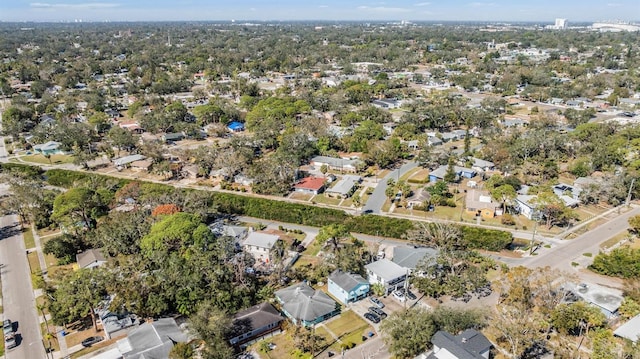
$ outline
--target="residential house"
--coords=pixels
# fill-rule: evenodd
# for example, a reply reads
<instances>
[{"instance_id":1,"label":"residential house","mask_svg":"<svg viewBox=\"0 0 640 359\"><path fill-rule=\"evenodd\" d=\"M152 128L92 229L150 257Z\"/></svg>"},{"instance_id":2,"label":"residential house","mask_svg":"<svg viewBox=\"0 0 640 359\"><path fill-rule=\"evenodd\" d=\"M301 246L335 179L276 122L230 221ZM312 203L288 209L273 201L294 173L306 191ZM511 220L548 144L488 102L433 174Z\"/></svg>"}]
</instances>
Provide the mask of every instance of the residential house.
<instances>
[{"instance_id":1,"label":"residential house","mask_svg":"<svg viewBox=\"0 0 640 359\"><path fill-rule=\"evenodd\" d=\"M132 170L139 171L148 171L154 163L150 160L146 159L142 160L140 160L134 161L129 164L129 166Z\"/></svg>"},{"instance_id":2,"label":"residential house","mask_svg":"<svg viewBox=\"0 0 640 359\"><path fill-rule=\"evenodd\" d=\"M355 190L357 186L362 180L361 176L349 175L344 175L333 187L329 188L325 191L327 195L332 196L340 198L346 198L352 195Z\"/></svg>"},{"instance_id":3,"label":"residential house","mask_svg":"<svg viewBox=\"0 0 640 359\"><path fill-rule=\"evenodd\" d=\"M515 200L515 204L520 214L531 220L532 219L539 216L541 212L536 209L537 205L532 201L538 196L532 195L518 195Z\"/></svg>"},{"instance_id":4,"label":"residential house","mask_svg":"<svg viewBox=\"0 0 640 359\"><path fill-rule=\"evenodd\" d=\"M125 334L127 328L132 327L135 323L135 322L131 315L127 313L117 313L111 312L108 309L98 313L98 316L102 325L104 333L105 333L106 339L111 339Z\"/></svg>"},{"instance_id":5,"label":"residential house","mask_svg":"<svg viewBox=\"0 0 640 359\"><path fill-rule=\"evenodd\" d=\"M174 133L166 133L162 135L162 141L166 143L176 142L182 140L186 137L184 133L182 132L178 132Z\"/></svg>"},{"instance_id":6,"label":"residential house","mask_svg":"<svg viewBox=\"0 0 640 359\"><path fill-rule=\"evenodd\" d=\"M440 138L433 136L428 136L427 141L428 145L433 147L434 146L439 146L443 144L443 142Z\"/></svg>"},{"instance_id":7,"label":"residential house","mask_svg":"<svg viewBox=\"0 0 640 359\"><path fill-rule=\"evenodd\" d=\"M393 253L392 262L405 269L405 273L412 273L419 264L434 262L440 252L437 249L428 247L419 247L397 246L393 248Z\"/></svg>"},{"instance_id":8,"label":"residential house","mask_svg":"<svg viewBox=\"0 0 640 359\"><path fill-rule=\"evenodd\" d=\"M178 326L173 318L164 318L151 322L145 323L130 332L127 337L117 341L117 345L124 359L152 359L169 358L169 354L175 343L182 342L187 342L187 336Z\"/></svg>"},{"instance_id":9,"label":"residential house","mask_svg":"<svg viewBox=\"0 0 640 359\"><path fill-rule=\"evenodd\" d=\"M483 172L492 171L495 169L495 165L493 162L473 157L468 158L472 163L471 168L479 172Z\"/></svg>"},{"instance_id":10,"label":"residential house","mask_svg":"<svg viewBox=\"0 0 640 359\"><path fill-rule=\"evenodd\" d=\"M302 179L293 186L295 191L298 192L317 195L323 191L325 186L325 179L320 177L315 177L309 176L311 177L306 177Z\"/></svg>"},{"instance_id":11,"label":"residential house","mask_svg":"<svg viewBox=\"0 0 640 359\"><path fill-rule=\"evenodd\" d=\"M407 207L410 208L425 206L425 203L431 199L431 195L423 186L414 191L412 195L406 199L407 203Z\"/></svg>"},{"instance_id":12,"label":"residential house","mask_svg":"<svg viewBox=\"0 0 640 359\"><path fill-rule=\"evenodd\" d=\"M467 191L465 202L466 212L471 215L486 218L493 218L497 215L501 215L502 211L500 210L501 204L493 201L490 194L488 192L474 189Z\"/></svg>"},{"instance_id":13,"label":"residential house","mask_svg":"<svg viewBox=\"0 0 640 359\"><path fill-rule=\"evenodd\" d=\"M271 259L271 250L275 247L276 242L280 240L280 236L265 233L261 232L251 232L244 241L242 246L243 250L251 254L256 261L261 262L269 263Z\"/></svg>"},{"instance_id":14,"label":"residential house","mask_svg":"<svg viewBox=\"0 0 640 359\"><path fill-rule=\"evenodd\" d=\"M340 313L339 303L337 303L326 294L320 290L315 290L309 286L306 282L302 282L277 291L275 293L276 298L282 307L282 311L295 325L299 325L307 327L317 324Z\"/></svg>"},{"instance_id":15,"label":"residential house","mask_svg":"<svg viewBox=\"0 0 640 359\"><path fill-rule=\"evenodd\" d=\"M344 304L348 304L350 302L355 302L364 298L368 295L370 288L370 283L360 275L344 272L340 270L336 270L330 274L328 278L328 292Z\"/></svg>"},{"instance_id":16,"label":"residential house","mask_svg":"<svg viewBox=\"0 0 640 359\"><path fill-rule=\"evenodd\" d=\"M280 312L268 302L264 302L239 312L233 316L233 322L229 342L234 346L246 345L250 343L261 339L269 334L274 334L280 331L281 325L285 318L281 316Z\"/></svg>"},{"instance_id":17,"label":"residential house","mask_svg":"<svg viewBox=\"0 0 640 359\"><path fill-rule=\"evenodd\" d=\"M553 191L556 195L560 197L565 195L577 200L579 199L579 196L582 191L582 189L581 188L562 183L553 186Z\"/></svg>"},{"instance_id":18,"label":"residential house","mask_svg":"<svg viewBox=\"0 0 640 359\"><path fill-rule=\"evenodd\" d=\"M389 122L382 125L384 130L389 136L392 135L395 129L398 125L398 123L394 122Z\"/></svg>"},{"instance_id":19,"label":"residential house","mask_svg":"<svg viewBox=\"0 0 640 359\"><path fill-rule=\"evenodd\" d=\"M444 331L439 331L434 334L431 340L433 347L433 351L426 359L489 359L492 346L491 342L481 333L474 329L468 329L456 336Z\"/></svg>"},{"instance_id":20,"label":"residential house","mask_svg":"<svg viewBox=\"0 0 640 359\"><path fill-rule=\"evenodd\" d=\"M241 132L245 130L245 126L243 123L235 121L232 121L227 127L227 129L232 132Z\"/></svg>"},{"instance_id":21,"label":"residential house","mask_svg":"<svg viewBox=\"0 0 640 359\"><path fill-rule=\"evenodd\" d=\"M114 165L117 167L125 167L136 161L140 161L146 159L145 155L135 154L133 155L129 155L124 157L118 158L113 160Z\"/></svg>"},{"instance_id":22,"label":"residential house","mask_svg":"<svg viewBox=\"0 0 640 359\"><path fill-rule=\"evenodd\" d=\"M392 99L381 99L379 100L373 100L371 104L376 107L384 109L392 109L399 108L400 106L400 102L396 100Z\"/></svg>"},{"instance_id":23,"label":"residential house","mask_svg":"<svg viewBox=\"0 0 640 359\"><path fill-rule=\"evenodd\" d=\"M358 159L348 159L331 157L323 156L316 156L311 159L311 165L316 166L319 168L325 164L329 170L344 172L354 173L358 171L358 168L362 165L362 161Z\"/></svg>"},{"instance_id":24,"label":"residential house","mask_svg":"<svg viewBox=\"0 0 640 359\"><path fill-rule=\"evenodd\" d=\"M574 302L578 299L597 307L606 317L608 319L614 318L617 314L617 312L622 303L623 299L622 292L619 290L594 284L581 283L577 284L568 282L564 284L563 289L574 294L573 296L569 295L565 296L567 302Z\"/></svg>"},{"instance_id":25,"label":"residential house","mask_svg":"<svg viewBox=\"0 0 640 359\"><path fill-rule=\"evenodd\" d=\"M429 173L429 182L436 182L439 180L443 180L446 174L448 169L448 165L442 165L435 170ZM458 178L459 177L471 178L476 177L477 173L474 169L457 166L454 166L454 170Z\"/></svg>"},{"instance_id":26,"label":"residential house","mask_svg":"<svg viewBox=\"0 0 640 359\"><path fill-rule=\"evenodd\" d=\"M510 128L520 128L528 126L528 122L522 119L518 118L505 118L502 122L503 127Z\"/></svg>"},{"instance_id":27,"label":"residential house","mask_svg":"<svg viewBox=\"0 0 640 359\"><path fill-rule=\"evenodd\" d=\"M104 265L107 261L102 253L101 249L90 249L77 254L76 255L76 261L79 269L89 269L97 267Z\"/></svg>"},{"instance_id":28,"label":"residential house","mask_svg":"<svg viewBox=\"0 0 640 359\"><path fill-rule=\"evenodd\" d=\"M62 152L60 148L61 144L60 142L52 141L48 141L47 143L34 145L33 148L34 152L44 155L50 155L57 154Z\"/></svg>"},{"instance_id":29,"label":"residential house","mask_svg":"<svg viewBox=\"0 0 640 359\"><path fill-rule=\"evenodd\" d=\"M398 288L402 287L407 277L408 272L406 268L404 268L388 259L382 259L365 265L369 283L374 284L380 284L384 286L387 294Z\"/></svg>"},{"instance_id":30,"label":"residential house","mask_svg":"<svg viewBox=\"0 0 640 359\"><path fill-rule=\"evenodd\" d=\"M619 337L624 338L636 344L640 338L640 313L616 329L613 334Z\"/></svg>"}]
</instances>

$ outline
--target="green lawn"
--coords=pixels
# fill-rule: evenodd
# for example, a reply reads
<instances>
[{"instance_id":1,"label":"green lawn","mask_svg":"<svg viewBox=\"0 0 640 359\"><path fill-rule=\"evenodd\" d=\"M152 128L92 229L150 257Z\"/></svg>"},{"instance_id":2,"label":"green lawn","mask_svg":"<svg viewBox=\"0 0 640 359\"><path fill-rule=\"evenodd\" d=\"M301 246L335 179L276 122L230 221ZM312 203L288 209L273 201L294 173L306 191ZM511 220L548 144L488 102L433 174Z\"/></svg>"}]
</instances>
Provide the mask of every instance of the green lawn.
<instances>
[{"instance_id":1,"label":"green lawn","mask_svg":"<svg viewBox=\"0 0 640 359\"><path fill-rule=\"evenodd\" d=\"M30 267L31 273L40 273L41 271L40 265L37 252L33 251L35 252L30 252L27 254L28 260Z\"/></svg>"},{"instance_id":2,"label":"green lawn","mask_svg":"<svg viewBox=\"0 0 640 359\"><path fill-rule=\"evenodd\" d=\"M340 341L334 343L329 347L334 351L339 352L342 344L347 344L352 342L358 345L363 342L362 337L366 332L370 330L370 326L353 311L345 311L338 318L331 321L326 324L327 328L338 337Z\"/></svg>"},{"instance_id":3,"label":"green lawn","mask_svg":"<svg viewBox=\"0 0 640 359\"><path fill-rule=\"evenodd\" d=\"M311 200L312 202L330 205L338 205L341 201L341 199L336 198L332 198L322 194L321 194L314 196Z\"/></svg>"},{"instance_id":4,"label":"green lawn","mask_svg":"<svg viewBox=\"0 0 640 359\"><path fill-rule=\"evenodd\" d=\"M35 242L31 227L27 227L22 229L26 249L34 248L35 246Z\"/></svg>"},{"instance_id":5,"label":"green lawn","mask_svg":"<svg viewBox=\"0 0 640 359\"><path fill-rule=\"evenodd\" d=\"M30 162L40 164L58 164L73 163L73 157L68 155L57 154L51 155L49 159L44 156L40 154L35 154L33 155L22 156L21 159L26 162Z\"/></svg>"}]
</instances>

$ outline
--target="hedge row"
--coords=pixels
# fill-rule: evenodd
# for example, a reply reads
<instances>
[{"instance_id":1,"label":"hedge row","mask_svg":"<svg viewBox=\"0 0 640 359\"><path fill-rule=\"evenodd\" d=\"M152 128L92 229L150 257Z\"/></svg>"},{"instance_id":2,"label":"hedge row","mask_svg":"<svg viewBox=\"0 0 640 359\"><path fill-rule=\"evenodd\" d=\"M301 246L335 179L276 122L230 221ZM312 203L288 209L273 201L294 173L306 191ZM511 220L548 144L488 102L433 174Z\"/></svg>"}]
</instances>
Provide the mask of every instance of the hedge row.
<instances>
[{"instance_id":1,"label":"hedge row","mask_svg":"<svg viewBox=\"0 0 640 359\"><path fill-rule=\"evenodd\" d=\"M352 232L394 238L403 238L408 231L414 228L413 222L409 220L372 215L352 216L341 210L320 207L296 203L240 195L229 193L211 192L214 202L221 213L237 215L242 215L270 220L320 227L332 224L343 224ZM503 231L474 227L462 226L463 236L469 248L497 251L505 248L511 243L513 238L511 233ZM90 180L97 184L111 183L110 188L119 188L131 181L98 174L94 174L58 169L53 169L44 173L44 177L50 185L71 188L80 180ZM39 167L17 164L1 164L1 169L15 169L38 175L43 173ZM176 188L168 185L147 183L161 188L166 186L167 190Z\"/></svg>"},{"instance_id":2,"label":"hedge row","mask_svg":"<svg viewBox=\"0 0 640 359\"><path fill-rule=\"evenodd\" d=\"M482 249L490 251L499 251L508 247L512 243L513 239L512 233L504 231L477 227L466 226L462 226L462 235L469 248L478 249Z\"/></svg>"}]
</instances>

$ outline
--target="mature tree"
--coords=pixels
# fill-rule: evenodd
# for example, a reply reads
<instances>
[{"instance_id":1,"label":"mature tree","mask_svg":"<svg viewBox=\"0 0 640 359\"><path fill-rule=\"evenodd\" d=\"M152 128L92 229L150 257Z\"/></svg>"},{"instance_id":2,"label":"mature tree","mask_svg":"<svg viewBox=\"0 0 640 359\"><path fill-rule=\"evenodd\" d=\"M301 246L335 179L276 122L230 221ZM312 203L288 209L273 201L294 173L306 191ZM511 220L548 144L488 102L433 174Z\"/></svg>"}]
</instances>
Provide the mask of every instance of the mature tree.
<instances>
[{"instance_id":1,"label":"mature tree","mask_svg":"<svg viewBox=\"0 0 640 359\"><path fill-rule=\"evenodd\" d=\"M491 197L496 200L502 202L503 208L503 213L507 213L507 203L512 201L516 199L517 194L515 189L511 185L507 184L503 184L490 190Z\"/></svg>"},{"instance_id":2,"label":"mature tree","mask_svg":"<svg viewBox=\"0 0 640 359\"><path fill-rule=\"evenodd\" d=\"M603 326L606 322L606 318L600 309L582 301L572 303L563 303L557 306L551 314L551 320L555 328L560 332L564 334L570 334L575 335L582 334L583 330L587 335L591 328Z\"/></svg>"},{"instance_id":3,"label":"mature tree","mask_svg":"<svg viewBox=\"0 0 640 359\"><path fill-rule=\"evenodd\" d=\"M104 251L112 256L116 256L120 254L127 255L139 253L141 239L149 232L151 225L148 212L140 207L129 212L121 212L115 211L110 213L99 225L90 237L90 240Z\"/></svg>"},{"instance_id":4,"label":"mature tree","mask_svg":"<svg viewBox=\"0 0 640 359\"><path fill-rule=\"evenodd\" d=\"M103 112L96 112L88 118L88 122L95 127L95 131L100 134L105 132L111 127L111 123L107 114Z\"/></svg>"},{"instance_id":5,"label":"mature tree","mask_svg":"<svg viewBox=\"0 0 640 359\"><path fill-rule=\"evenodd\" d=\"M499 305L494 313L491 321L491 325L498 333L497 341L499 346L505 346L505 348L512 358L519 358L524 351L531 345L544 340L544 333L543 329L544 321L537 312L524 312L515 307L507 305Z\"/></svg>"},{"instance_id":6,"label":"mature tree","mask_svg":"<svg viewBox=\"0 0 640 359\"><path fill-rule=\"evenodd\" d=\"M104 199L99 192L83 187L75 187L57 196L54 202L53 208L52 219L67 226L77 227L78 223L86 228L94 228L98 217L105 213L106 207Z\"/></svg>"},{"instance_id":7,"label":"mature tree","mask_svg":"<svg viewBox=\"0 0 640 359\"><path fill-rule=\"evenodd\" d=\"M107 136L111 142L113 146L117 147L117 155L120 156L120 150L130 150L134 148L138 141L131 131L122 128L117 125L109 130Z\"/></svg>"},{"instance_id":8,"label":"mature tree","mask_svg":"<svg viewBox=\"0 0 640 359\"><path fill-rule=\"evenodd\" d=\"M439 307L432 312L419 307L413 307L392 314L383 322L380 327L384 341L389 345L390 352L398 358L412 358L430 347L430 338L439 330L444 330L456 335L465 329L482 327L486 320L484 314L476 310L457 309L446 307Z\"/></svg>"},{"instance_id":9,"label":"mature tree","mask_svg":"<svg viewBox=\"0 0 640 359\"><path fill-rule=\"evenodd\" d=\"M204 341L204 349L201 353L203 359L229 359L234 358L234 354L228 343L227 336L232 327L232 320L227 314L216 308L211 302L204 302L199 305L197 312L192 315L189 319L190 327L194 332L196 336Z\"/></svg>"},{"instance_id":10,"label":"mature tree","mask_svg":"<svg viewBox=\"0 0 640 359\"><path fill-rule=\"evenodd\" d=\"M169 354L169 359L191 359L194 357L195 351L190 343L179 342L174 345Z\"/></svg>"},{"instance_id":11,"label":"mature tree","mask_svg":"<svg viewBox=\"0 0 640 359\"><path fill-rule=\"evenodd\" d=\"M64 235L49 239L45 244L42 251L46 254L51 254L55 256L59 264L62 265L68 264L74 262L76 258L76 254L87 248L81 237L68 234L62 234Z\"/></svg>"},{"instance_id":12,"label":"mature tree","mask_svg":"<svg viewBox=\"0 0 640 359\"><path fill-rule=\"evenodd\" d=\"M549 229L554 225L558 225L569 224L578 218L576 213L570 207L566 206L562 200L558 196L551 192L542 192L532 201L536 206L536 210L540 212L545 222L548 229Z\"/></svg>"},{"instance_id":13,"label":"mature tree","mask_svg":"<svg viewBox=\"0 0 640 359\"><path fill-rule=\"evenodd\" d=\"M165 252L178 251L187 255L186 251L197 250L205 250L213 241L213 235L206 225L202 221L200 216L183 212L179 212L165 217L151 226L150 232L141 241L140 246L144 254L149 256L155 251L161 251Z\"/></svg>"},{"instance_id":14,"label":"mature tree","mask_svg":"<svg viewBox=\"0 0 640 359\"><path fill-rule=\"evenodd\" d=\"M103 269L98 268L90 270L80 270L74 271L63 277L57 284L52 294L52 299L49 303L49 310L52 316L52 320L59 325L68 324L73 322L90 316L92 321L94 331L98 331L96 320L96 314L95 310L103 300L106 293Z\"/></svg>"},{"instance_id":15,"label":"mature tree","mask_svg":"<svg viewBox=\"0 0 640 359\"><path fill-rule=\"evenodd\" d=\"M432 319L432 314L428 311L419 307L415 307L394 313L382 322L380 328L382 332L382 336L390 351L395 357L404 359L409 358L413 358L429 348L431 338L438 329Z\"/></svg>"},{"instance_id":16,"label":"mature tree","mask_svg":"<svg viewBox=\"0 0 640 359\"><path fill-rule=\"evenodd\" d=\"M458 177L458 176L455 169L455 161L453 157L451 156L448 161L447 169L443 179L446 183L453 183L457 181Z\"/></svg>"}]
</instances>

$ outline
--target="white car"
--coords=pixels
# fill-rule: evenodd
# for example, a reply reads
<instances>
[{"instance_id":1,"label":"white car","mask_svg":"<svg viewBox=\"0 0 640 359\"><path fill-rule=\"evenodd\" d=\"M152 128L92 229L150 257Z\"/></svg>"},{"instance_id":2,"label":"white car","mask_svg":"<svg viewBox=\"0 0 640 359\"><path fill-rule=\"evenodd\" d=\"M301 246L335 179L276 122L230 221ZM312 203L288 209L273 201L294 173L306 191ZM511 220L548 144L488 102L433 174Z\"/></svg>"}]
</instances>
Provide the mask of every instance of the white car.
<instances>
[{"instance_id":1,"label":"white car","mask_svg":"<svg viewBox=\"0 0 640 359\"><path fill-rule=\"evenodd\" d=\"M400 291L396 290L392 292L393 297L397 299L397 300L401 302L405 302L406 300L405 294Z\"/></svg>"}]
</instances>

